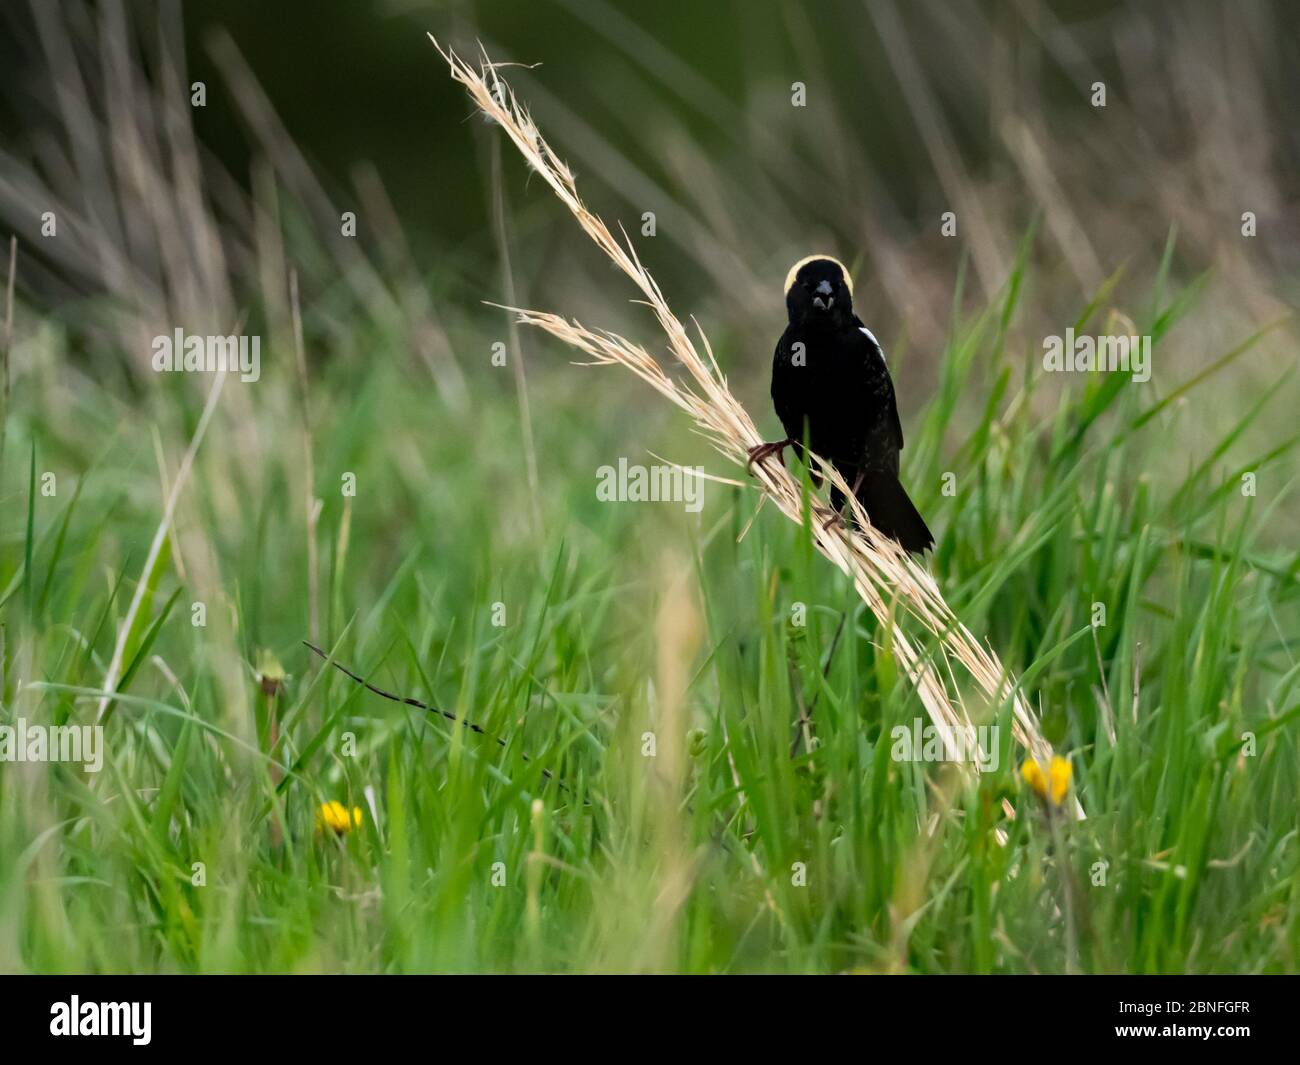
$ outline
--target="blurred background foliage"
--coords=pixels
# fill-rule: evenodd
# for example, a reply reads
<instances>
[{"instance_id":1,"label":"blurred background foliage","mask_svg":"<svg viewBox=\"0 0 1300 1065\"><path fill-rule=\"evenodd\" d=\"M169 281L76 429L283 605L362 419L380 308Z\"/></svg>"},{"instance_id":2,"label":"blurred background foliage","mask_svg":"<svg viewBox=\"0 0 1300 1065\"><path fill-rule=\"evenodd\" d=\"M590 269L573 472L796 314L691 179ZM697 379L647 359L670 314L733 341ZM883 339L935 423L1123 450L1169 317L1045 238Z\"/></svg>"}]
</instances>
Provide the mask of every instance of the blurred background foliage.
<instances>
[{"instance_id":1,"label":"blurred background foliage","mask_svg":"<svg viewBox=\"0 0 1300 1065\"><path fill-rule=\"evenodd\" d=\"M1300 42L1294 5L1149 3L732 2L646 6L605 0L465 2L232 3L6 4L2 211L26 247L23 286L46 295L95 294L105 279L91 262L47 262L30 215L44 189L101 227L110 222L77 183L120 184L131 164L89 151L92 126L142 120L144 86L161 86L166 68L208 85L208 105L192 112L204 189L219 210L248 221L235 193L254 198L263 159L293 196L319 252L336 245L338 212L359 212L359 243L377 263L399 243L446 329L460 321L498 332L501 318L478 301L503 297L501 258L492 235L493 133L474 118L423 35L429 30L466 52L480 40L497 59L523 63L512 79L574 168L592 205L637 233L644 211L656 213L657 235L642 251L680 312L697 313L725 352L761 377L782 318L778 290L789 261L823 246L856 266L863 314L886 343L905 344L903 405L926 393L961 259L969 255L977 305L1003 285L1021 235L1039 218L1033 266L1044 321L1025 324L1051 332L1121 264L1130 278L1150 275L1176 228L1175 278L1216 268L1218 298L1187 358L1293 303L1300 256L1300 136L1289 116L1300 94ZM547 194L508 158L504 175L516 296L586 316L612 314L608 268L578 243ZM220 234L233 271L249 273L250 223ZM958 239L941 237L939 216L956 212ZM1240 217L1257 214L1259 237L1243 240ZM791 106L792 83L806 85L807 107ZM1106 108L1090 105L1095 82L1106 83ZM122 90L127 68L139 68L135 95ZM56 89L52 71L78 71Z\"/></svg>"}]
</instances>

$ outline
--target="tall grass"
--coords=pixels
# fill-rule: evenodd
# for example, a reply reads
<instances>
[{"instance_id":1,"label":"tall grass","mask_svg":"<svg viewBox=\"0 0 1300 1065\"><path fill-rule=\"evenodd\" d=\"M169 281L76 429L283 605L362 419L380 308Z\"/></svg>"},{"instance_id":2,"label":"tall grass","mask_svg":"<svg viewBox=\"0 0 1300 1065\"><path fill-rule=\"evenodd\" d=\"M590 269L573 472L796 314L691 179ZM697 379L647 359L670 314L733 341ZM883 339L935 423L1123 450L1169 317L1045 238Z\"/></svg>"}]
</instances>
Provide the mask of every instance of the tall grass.
<instances>
[{"instance_id":1,"label":"tall grass","mask_svg":"<svg viewBox=\"0 0 1300 1065\"><path fill-rule=\"evenodd\" d=\"M1031 414L1034 384L986 321L1016 314L1015 284L988 316L958 325L943 366L962 390L1005 378L1008 388L952 463L966 490L956 503L933 493L940 576L961 612L989 631L1041 705L1051 740L1071 758L1089 821L1065 823L1017 785L1015 754L1005 743L998 770L975 781L948 768L891 762L889 730L922 712L889 637L835 571L817 564L808 532L760 519L738 543L754 502L740 490L712 490L700 524L644 507L599 505L580 470L624 446L613 423L571 432L589 402L560 389L538 404L547 539L519 539L500 486L453 429L429 424L402 371L378 365L359 392L346 367L323 367L313 387L324 436L319 459L326 636L348 663L389 688L421 697L510 740L504 749L440 718L379 701L330 671L315 672L298 642L304 630L301 516L283 502L298 461L292 423L275 429L264 489L244 491L238 523L197 528L221 573L204 630L189 624L198 566L173 548L148 574L108 724L108 765L98 779L60 765L5 765L0 773L0 845L6 969L554 969L1036 971L1294 970L1298 932L1295 557L1260 542L1270 499L1242 499L1235 480L1197 462L1177 484L1144 480L1141 458L1190 407L1149 413L1138 388L1095 389L1044 421ZM24 380L17 440L34 440L38 466L87 471L57 495L5 510L3 552L7 714L35 721L90 721L158 512L147 451L58 433L64 418L92 418L93 392L62 414L66 393ZM242 463L214 432L185 491L198 513L216 513ZM279 706L281 746L266 752L257 648L270 648L291 673ZM342 839L316 833L313 808L330 797L364 808L364 826ZM508 438L515 413L506 393L479 412L481 439ZM1290 442L1238 461L1269 483L1296 454ZM811 711L817 745L789 750L800 711ZM339 469L355 471L362 492L353 506L332 483ZM809 604L806 629L788 624L794 602ZM61 356L28 340L15 358ZM1092 602L1106 603L1106 625L1090 627ZM206 864L206 887L192 887L193 862ZM290 392L288 368L265 386Z\"/></svg>"}]
</instances>

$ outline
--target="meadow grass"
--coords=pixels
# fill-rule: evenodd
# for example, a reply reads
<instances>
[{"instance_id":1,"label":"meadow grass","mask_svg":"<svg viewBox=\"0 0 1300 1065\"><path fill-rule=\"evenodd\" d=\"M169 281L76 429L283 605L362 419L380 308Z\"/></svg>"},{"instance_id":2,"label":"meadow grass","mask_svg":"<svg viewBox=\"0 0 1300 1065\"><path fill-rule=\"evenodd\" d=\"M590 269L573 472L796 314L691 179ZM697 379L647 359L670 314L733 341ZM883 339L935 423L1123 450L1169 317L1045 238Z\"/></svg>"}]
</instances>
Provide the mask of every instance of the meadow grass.
<instances>
[{"instance_id":1,"label":"meadow grass","mask_svg":"<svg viewBox=\"0 0 1300 1065\"><path fill-rule=\"evenodd\" d=\"M258 386L228 383L154 567L141 572L164 502L205 400L191 382L126 399L77 375L57 329L29 330L10 356L29 365L9 406L0 532L5 722L92 722L129 601L143 588L106 718L106 766L97 776L68 764L0 764L0 968L41 971L507 971L1294 972L1300 947L1296 627L1298 559L1269 525L1294 476L1295 438L1246 454L1241 439L1279 391L1265 390L1230 435L1192 456L1161 454L1224 378L1187 372L1188 390L1142 388L1118 374L1071 380L1050 397L1034 351L1008 342L1030 279L1020 262L998 300L973 316L954 314L936 393L908 432L904 479L938 535L932 568L954 611L1016 671L1050 741L1068 758L1087 819L1074 823L1021 784L1019 750L1003 727L997 770L974 777L955 766L892 761L890 730L925 716L882 627L801 530L756 507L757 491L710 484L701 515L670 504L598 503L594 469L618 458L710 462L675 414L646 412L642 385L604 369L561 368L529 382L540 474L535 500L523 471L517 398L509 372L480 371L472 408L435 408L377 338L366 373L341 360L310 367L312 485L306 486L292 337L274 340ZM430 702L506 741L504 746L435 715L383 701L316 660L302 644L314 631L341 661L382 687ZM1166 296L1161 273L1144 299L1157 362L1195 298ZM316 809L328 799L362 808L361 826L342 836L316 826ZM308 590L308 489L316 499L317 617ZM1079 310L1076 326L1101 330L1106 299ZM329 311L304 308L309 338ZM1221 369L1254 354L1246 337ZM1262 487L1244 497L1242 472Z\"/></svg>"}]
</instances>

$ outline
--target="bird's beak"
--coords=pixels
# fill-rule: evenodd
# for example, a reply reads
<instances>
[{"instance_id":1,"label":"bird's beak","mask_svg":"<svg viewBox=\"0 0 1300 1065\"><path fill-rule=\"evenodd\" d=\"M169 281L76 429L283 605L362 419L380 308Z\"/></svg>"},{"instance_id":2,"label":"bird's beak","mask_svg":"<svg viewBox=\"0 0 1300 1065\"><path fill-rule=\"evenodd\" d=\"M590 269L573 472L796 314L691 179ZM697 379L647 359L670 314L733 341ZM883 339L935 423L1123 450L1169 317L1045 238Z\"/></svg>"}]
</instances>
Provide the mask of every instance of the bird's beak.
<instances>
[{"instance_id":1,"label":"bird's beak","mask_svg":"<svg viewBox=\"0 0 1300 1065\"><path fill-rule=\"evenodd\" d=\"M833 290L831 284L827 281L821 281L815 290L816 294L812 301L814 307L820 310L829 310L833 304L834 300L832 294Z\"/></svg>"}]
</instances>

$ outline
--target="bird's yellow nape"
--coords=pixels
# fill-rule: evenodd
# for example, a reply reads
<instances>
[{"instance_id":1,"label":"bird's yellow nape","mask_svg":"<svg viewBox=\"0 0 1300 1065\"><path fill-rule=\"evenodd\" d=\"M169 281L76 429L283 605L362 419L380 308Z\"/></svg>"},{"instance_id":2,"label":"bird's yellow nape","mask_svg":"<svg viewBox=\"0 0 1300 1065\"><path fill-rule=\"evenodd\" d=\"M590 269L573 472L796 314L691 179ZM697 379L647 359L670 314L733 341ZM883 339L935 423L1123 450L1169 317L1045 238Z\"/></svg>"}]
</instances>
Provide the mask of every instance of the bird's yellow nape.
<instances>
[{"instance_id":1,"label":"bird's yellow nape","mask_svg":"<svg viewBox=\"0 0 1300 1065\"><path fill-rule=\"evenodd\" d=\"M793 265L786 277L783 294L788 294L800 269L812 262L820 260L825 260L835 264L841 271L850 296L853 294L853 282L848 270L837 258L828 254L813 254L800 260Z\"/></svg>"}]
</instances>

